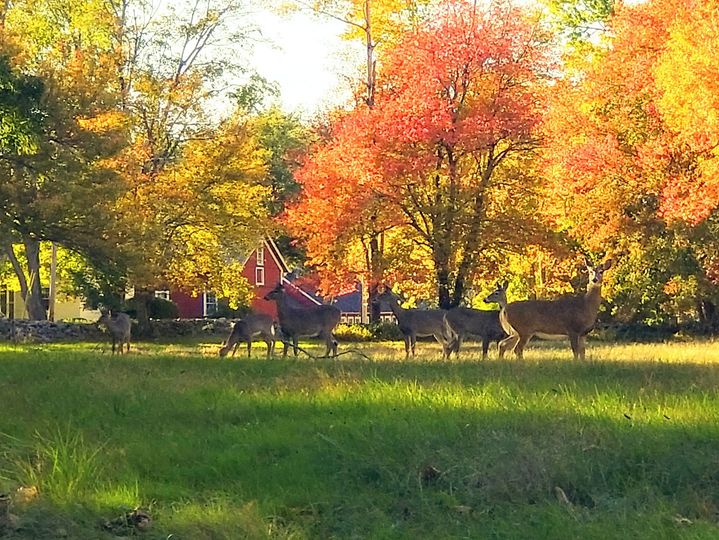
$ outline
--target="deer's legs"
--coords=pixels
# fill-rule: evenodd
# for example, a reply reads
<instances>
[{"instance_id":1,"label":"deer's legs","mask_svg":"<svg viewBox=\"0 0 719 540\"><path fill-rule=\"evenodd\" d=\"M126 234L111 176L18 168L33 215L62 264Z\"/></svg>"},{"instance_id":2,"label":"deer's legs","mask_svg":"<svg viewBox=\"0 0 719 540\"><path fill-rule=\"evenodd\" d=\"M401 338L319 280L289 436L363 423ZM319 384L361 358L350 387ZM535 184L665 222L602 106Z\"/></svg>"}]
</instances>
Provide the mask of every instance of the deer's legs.
<instances>
[{"instance_id":1,"label":"deer's legs","mask_svg":"<svg viewBox=\"0 0 719 540\"><path fill-rule=\"evenodd\" d=\"M490 340L489 335L485 335L487 336L483 336L482 345L482 360L486 360L488 356L488 351L490 343Z\"/></svg>"},{"instance_id":2,"label":"deer's legs","mask_svg":"<svg viewBox=\"0 0 719 540\"><path fill-rule=\"evenodd\" d=\"M586 346L586 336L580 336L579 339L578 343L579 347L579 359L581 360L585 360Z\"/></svg>"},{"instance_id":3,"label":"deer's legs","mask_svg":"<svg viewBox=\"0 0 719 540\"><path fill-rule=\"evenodd\" d=\"M289 339L285 334L285 338L283 341L284 348L283 353L283 358L286 358L288 353L289 348L290 346Z\"/></svg>"},{"instance_id":4,"label":"deer's legs","mask_svg":"<svg viewBox=\"0 0 719 540\"><path fill-rule=\"evenodd\" d=\"M250 337L247 342L247 355L249 359L251 356L251 348L252 340Z\"/></svg>"},{"instance_id":5,"label":"deer's legs","mask_svg":"<svg viewBox=\"0 0 719 540\"><path fill-rule=\"evenodd\" d=\"M416 355L416 335L412 334L410 336L410 342L411 352L413 359Z\"/></svg>"},{"instance_id":6,"label":"deer's legs","mask_svg":"<svg viewBox=\"0 0 719 540\"><path fill-rule=\"evenodd\" d=\"M523 359L523 352L524 348L533 335L530 334L528 335L520 335L518 341L514 347L514 351L517 359Z\"/></svg>"},{"instance_id":7,"label":"deer's legs","mask_svg":"<svg viewBox=\"0 0 719 540\"><path fill-rule=\"evenodd\" d=\"M502 359L506 351L511 349L513 350L519 340L519 335L513 334L499 342L498 347L499 354L499 358Z\"/></svg>"},{"instance_id":8,"label":"deer's legs","mask_svg":"<svg viewBox=\"0 0 719 540\"><path fill-rule=\"evenodd\" d=\"M453 349L453 342L451 339L447 339L445 335L439 333L434 335L436 341L442 346L443 356L443 360L448 360L451 353Z\"/></svg>"},{"instance_id":9,"label":"deer's legs","mask_svg":"<svg viewBox=\"0 0 719 540\"><path fill-rule=\"evenodd\" d=\"M325 354L326 358L330 356L330 353L334 351L334 339L331 332L324 334L320 334L320 338L323 339L326 347Z\"/></svg>"},{"instance_id":10,"label":"deer's legs","mask_svg":"<svg viewBox=\"0 0 719 540\"><path fill-rule=\"evenodd\" d=\"M586 337L573 334L569 336L569 337L574 357L574 360L584 360L585 356L585 349Z\"/></svg>"},{"instance_id":11,"label":"deer's legs","mask_svg":"<svg viewBox=\"0 0 719 540\"><path fill-rule=\"evenodd\" d=\"M459 354L461 346L463 341L463 337L461 334L457 334L453 344L453 350L455 353L457 359L459 358Z\"/></svg>"},{"instance_id":12,"label":"deer's legs","mask_svg":"<svg viewBox=\"0 0 719 540\"><path fill-rule=\"evenodd\" d=\"M405 348L405 353L406 353L405 357L406 361L409 358L411 345L411 338L408 334L404 336Z\"/></svg>"},{"instance_id":13,"label":"deer's legs","mask_svg":"<svg viewBox=\"0 0 719 540\"><path fill-rule=\"evenodd\" d=\"M273 332L268 332L263 335L265 342L267 346L267 356L268 358L274 354L275 342L275 336Z\"/></svg>"},{"instance_id":14,"label":"deer's legs","mask_svg":"<svg viewBox=\"0 0 719 540\"><path fill-rule=\"evenodd\" d=\"M326 348L324 355L325 357L329 357L330 352L332 349L333 340L330 332L330 334L321 333L318 337L323 341L324 341Z\"/></svg>"},{"instance_id":15,"label":"deer's legs","mask_svg":"<svg viewBox=\"0 0 719 540\"><path fill-rule=\"evenodd\" d=\"M293 352L295 357L299 356L298 355L298 348L299 336L293 336L292 340L293 348Z\"/></svg>"},{"instance_id":16,"label":"deer's legs","mask_svg":"<svg viewBox=\"0 0 719 540\"><path fill-rule=\"evenodd\" d=\"M274 340L272 336L268 334L264 334L266 335L263 335L264 341L266 343L267 347L267 359L268 357L269 359L273 352L274 348Z\"/></svg>"}]
</instances>

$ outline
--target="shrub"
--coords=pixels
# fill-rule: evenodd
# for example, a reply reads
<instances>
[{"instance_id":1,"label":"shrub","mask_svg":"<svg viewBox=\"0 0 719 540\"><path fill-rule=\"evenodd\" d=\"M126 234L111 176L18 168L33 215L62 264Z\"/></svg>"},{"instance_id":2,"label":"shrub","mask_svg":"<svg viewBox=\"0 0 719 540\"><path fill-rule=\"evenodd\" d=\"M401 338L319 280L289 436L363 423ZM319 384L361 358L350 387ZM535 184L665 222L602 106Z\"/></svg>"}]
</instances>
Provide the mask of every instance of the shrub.
<instances>
[{"instance_id":1,"label":"shrub","mask_svg":"<svg viewBox=\"0 0 719 540\"><path fill-rule=\"evenodd\" d=\"M147 307L148 313L148 317L152 319L175 319L179 317L179 310L176 304L172 301L163 299L163 298L155 297L151 298ZM137 299L133 297L126 301L127 307L125 311L133 318L137 318Z\"/></svg>"},{"instance_id":2,"label":"shrub","mask_svg":"<svg viewBox=\"0 0 719 540\"><path fill-rule=\"evenodd\" d=\"M228 302L224 299L220 299L218 302L216 311L210 315L208 315L208 318L216 318L237 319L242 318L252 312L247 306L242 306L236 309L229 307Z\"/></svg>"},{"instance_id":3,"label":"shrub","mask_svg":"<svg viewBox=\"0 0 719 540\"><path fill-rule=\"evenodd\" d=\"M378 341L393 341L402 340L403 336L397 324L392 322L381 322L368 325L373 340Z\"/></svg>"},{"instance_id":4,"label":"shrub","mask_svg":"<svg viewBox=\"0 0 719 540\"><path fill-rule=\"evenodd\" d=\"M359 324L339 324L336 328L334 332L335 337L342 341L356 342L363 341L370 341L373 336L367 325Z\"/></svg>"}]
</instances>

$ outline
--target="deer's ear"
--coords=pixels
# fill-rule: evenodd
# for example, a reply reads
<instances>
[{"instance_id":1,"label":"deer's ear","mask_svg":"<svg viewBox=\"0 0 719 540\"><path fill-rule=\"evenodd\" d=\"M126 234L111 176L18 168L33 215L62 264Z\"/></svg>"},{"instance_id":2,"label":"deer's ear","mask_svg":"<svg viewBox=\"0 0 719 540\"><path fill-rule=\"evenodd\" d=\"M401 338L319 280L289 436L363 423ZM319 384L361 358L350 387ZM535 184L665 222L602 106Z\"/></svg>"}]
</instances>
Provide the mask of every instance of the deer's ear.
<instances>
[{"instance_id":1,"label":"deer's ear","mask_svg":"<svg viewBox=\"0 0 719 540\"><path fill-rule=\"evenodd\" d=\"M607 270L612 267L613 261L610 257L610 259L606 260L603 265L603 270Z\"/></svg>"},{"instance_id":2,"label":"deer's ear","mask_svg":"<svg viewBox=\"0 0 719 540\"><path fill-rule=\"evenodd\" d=\"M379 283L376 289L376 291L379 295L380 294L384 293L386 291L386 287L384 283Z\"/></svg>"},{"instance_id":3,"label":"deer's ear","mask_svg":"<svg viewBox=\"0 0 719 540\"><path fill-rule=\"evenodd\" d=\"M508 280L505 280L501 285L501 289L506 291L508 288L509 283Z\"/></svg>"},{"instance_id":4,"label":"deer's ear","mask_svg":"<svg viewBox=\"0 0 719 540\"><path fill-rule=\"evenodd\" d=\"M587 269L588 268L593 268L593 264L592 263L589 259L590 258L585 257L584 259L584 263Z\"/></svg>"}]
</instances>

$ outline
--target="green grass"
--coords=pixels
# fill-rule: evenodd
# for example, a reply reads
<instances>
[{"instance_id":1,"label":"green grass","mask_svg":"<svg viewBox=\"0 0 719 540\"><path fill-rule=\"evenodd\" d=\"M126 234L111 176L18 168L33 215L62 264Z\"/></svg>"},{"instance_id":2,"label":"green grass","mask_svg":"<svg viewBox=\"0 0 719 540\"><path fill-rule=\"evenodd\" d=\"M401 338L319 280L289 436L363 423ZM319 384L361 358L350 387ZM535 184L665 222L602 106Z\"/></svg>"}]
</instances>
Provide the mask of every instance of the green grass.
<instances>
[{"instance_id":1,"label":"green grass","mask_svg":"<svg viewBox=\"0 0 719 540\"><path fill-rule=\"evenodd\" d=\"M572 362L567 343L534 343L521 363L513 359L480 361L476 346L464 353L461 361L441 362L436 344L420 343L416 360L405 361L399 343L355 344L374 361L350 353L336 360L264 359L265 346L258 344L252 357L216 358L217 343L139 344L134 354L115 358L91 345L0 347L0 493L36 486L39 496L13 505L21 527L5 537L95 539L134 535L134 530L107 532L101 525L140 505L155 520L145 539L305 538L716 538L719 534L719 344L702 342L644 345L590 344L587 363Z\"/></svg>"}]
</instances>

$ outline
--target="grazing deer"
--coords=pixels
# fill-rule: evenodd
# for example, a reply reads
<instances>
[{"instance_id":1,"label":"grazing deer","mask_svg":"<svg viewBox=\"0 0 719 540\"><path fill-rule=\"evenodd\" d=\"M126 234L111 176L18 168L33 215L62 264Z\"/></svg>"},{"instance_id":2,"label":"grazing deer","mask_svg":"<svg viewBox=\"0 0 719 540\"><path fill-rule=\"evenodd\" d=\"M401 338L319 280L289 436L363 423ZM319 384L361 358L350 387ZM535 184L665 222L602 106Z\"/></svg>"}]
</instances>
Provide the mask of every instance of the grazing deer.
<instances>
[{"instance_id":1,"label":"grazing deer","mask_svg":"<svg viewBox=\"0 0 719 540\"><path fill-rule=\"evenodd\" d=\"M612 261L608 260L603 264L593 267L589 261L585 261L590 278L586 293L578 296L566 296L551 300L530 300L508 303L506 296L507 283L502 284L486 298L484 302L498 302L502 308L500 314L500 322L509 336L499 344L500 359L508 349L512 348L519 359L523 356L524 347L533 336L547 337L568 336L575 360L585 358L585 346L586 336L594 327L601 301L601 287L604 272L611 267Z\"/></svg>"},{"instance_id":2,"label":"grazing deer","mask_svg":"<svg viewBox=\"0 0 719 540\"><path fill-rule=\"evenodd\" d=\"M500 310L487 311L463 307L455 307L446 312L444 320L450 331L456 336L451 345L449 355L453 352L459 357L459 351L463 341L468 336L477 336L482 338L482 360L487 358L489 345L493 341L500 341L507 337L500 322Z\"/></svg>"},{"instance_id":3,"label":"grazing deer","mask_svg":"<svg viewBox=\"0 0 719 540\"><path fill-rule=\"evenodd\" d=\"M450 328L444 323L445 311L440 309L423 310L419 309L406 309L401 307L398 296L386 287L385 290L375 297L375 302L387 301L390 306L392 312L397 320L398 326L404 337L406 357L408 360L410 352L414 358L417 337L424 337L433 336L442 347L444 359L448 359L455 336Z\"/></svg>"},{"instance_id":4,"label":"grazing deer","mask_svg":"<svg viewBox=\"0 0 719 540\"><path fill-rule=\"evenodd\" d=\"M275 288L265 295L264 300L272 300L276 301L280 329L284 336L292 340L294 355L298 356L298 343L300 337L318 337L325 342L326 346L325 356L329 356L330 350L333 356L337 356L337 348L338 344L332 332L339 322L341 313L337 307L329 305L320 305L308 307L294 307L289 305L287 292L282 284L278 284ZM287 356L289 345L287 341L283 340L284 346L283 357Z\"/></svg>"},{"instance_id":5,"label":"grazing deer","mask_svg":"<svg viewBox=\"0 0 719 540\"><path fill-rule=\"evenodd\" d=\"M116 353L116 344L119 344L118 353L123 354L123 344L127 344L127 352L129 352L131 335L131 321L129 316L125 313L119 313L113 316L109 311L102 309L100 317L97 322L98 325L104 325L110 334L112 341L112 354Z\"/></svg>"},{"instance_id":6,"label":"grazing deer","mask_svg":"<svg viewBox=\"0 0 719 540\"><path fill-rule=\"evenodd\" d=\"M234 324L232 331L230 335L219 351L219 356L225 357L231 349L233 358L241 341L247 343L247 355L250 359L253 337L260 336L267 345L267 357L269 358L273 352L275 340L275 330L273 318L265 314L250 314Z\"/></svg>"}]
</instances>

